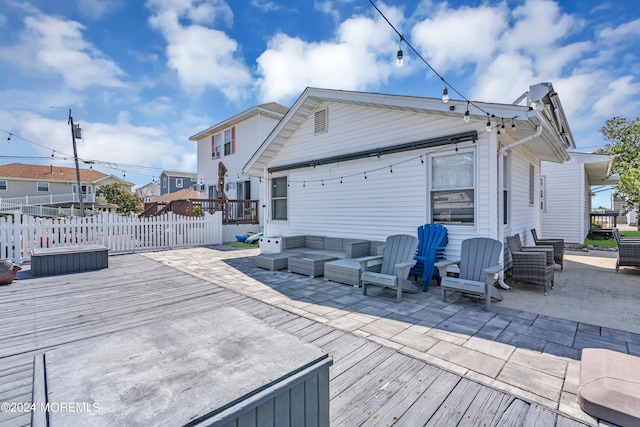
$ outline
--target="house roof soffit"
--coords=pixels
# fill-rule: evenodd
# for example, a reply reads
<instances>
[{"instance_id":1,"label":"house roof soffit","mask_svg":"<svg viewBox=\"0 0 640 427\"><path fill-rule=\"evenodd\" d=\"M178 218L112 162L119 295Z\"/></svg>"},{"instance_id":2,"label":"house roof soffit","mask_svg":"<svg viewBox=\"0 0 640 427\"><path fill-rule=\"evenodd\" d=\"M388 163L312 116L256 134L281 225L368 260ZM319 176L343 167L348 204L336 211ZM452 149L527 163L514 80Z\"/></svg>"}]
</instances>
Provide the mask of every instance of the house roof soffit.
<instances>
[{"instance_id":1,"label":"house roof soffit","mask_svg":"<svg viewBox=\"0 0 640 427\"><path fill-rule=\"evenodd\" d=\"M189 140L193 141L197 141L201 139L218 133L225 129L235 125L252 117L259 114L278 120L282 119L289 109L283 105L273 102L270 103L262 104L255 106L219 123L200 132L190 137Z\"/></svg>"},{"instance_id":2,"label":"house roof soffit","mask_svg":"<svg viewBox=\"0 0 640 427\"><path fill-rule=\"evenodd\" d=\"M313 88L307 88L246 164L243 170L247 175L261 176L268 162L277 154L284 143L320 105L327 103L338 103L445 116L459 118L463 116L467 108L467 102L452 100L445 104L438 98L429 98L401 95L392 95L375 93ZM495 122L497 117L505 118L505 126L512 122L517 122L518 133L524 137L534 132L536 123L532 124L531 115L531 108L521 105L478 102L473 101L476 106L471 105L469 109L473 120L486 122L486 114L479 109L492 112L493 116L491 120ZM538 153L543 160L556 161L562 162L568 160L565 147L552 147ZM546 131L547 145L551 142L549 138L553 139L550 124ZM534 139L529 145L536 145L532 142L540 143L539 139ZM537 120L542 121L542 117Z\"/></svg>"}]
</instances>

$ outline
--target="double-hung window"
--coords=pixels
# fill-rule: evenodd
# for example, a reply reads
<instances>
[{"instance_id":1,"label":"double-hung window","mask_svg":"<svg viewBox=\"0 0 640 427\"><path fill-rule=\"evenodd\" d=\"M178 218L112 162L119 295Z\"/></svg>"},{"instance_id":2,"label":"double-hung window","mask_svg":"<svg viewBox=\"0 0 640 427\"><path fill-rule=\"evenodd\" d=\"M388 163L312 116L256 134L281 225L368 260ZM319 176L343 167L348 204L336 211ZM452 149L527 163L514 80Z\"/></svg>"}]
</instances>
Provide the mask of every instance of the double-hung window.
<instances>
[{"instance_id":1,"label":"double-hung window","mask_svg":"<svg viewBox=\"0 0 640 427\"><path fill-rule=\"evenodd\" d=\"M224 131L224 156L228 155L235 154L235 127L230 128Z\"/></svg>"},{"instance_id":2,"label":"double-hung window","mask_svg":"<svg viewBox=\"0 0 640 427\"><path fill-rule=\"evenodd\" d=\"M444 155L434 155L431 159L431 180L430 190L431 212L431 223L453 224L473 225L475 216L475 158L474 151L467 151Z\"/></svg>"},{"instance_id":3,"label":"double-hung window","mask_svg":"<svg viewBox=\"0 0 640 427\"><path fill-rule=\"evenodd\" d=\"M178 188L182 188L183 186L183 179L181 178L176 178L176 187Z\"/></svg>"},{"instance_id":4,"label":"double-hung window","mask_svg":"<svg viewBox=\"0 0 640 427\"><path fill-rule=\"evenodd\" d=\"M271 199L271 216L273 220L287 220L287 177L282 177L272 178Z\"/></svg>"},{"instance_id":5,"label":"double-hung window","mask_svg":"<svg viewBox=\"0 0 640 427\"><path fill-rule=\"evenodd\" d=\"M7 190L8 184L7 186L7 181L5 180L0 180L0 190Z\"/></svg>"},{"instance_id":6,"label":"double-hung window","mask_svg":"<svg viewBox=\"0 0 640 427\"><path fill-rule=\"evenodd\" d=\"M47 182L38 182L37 185L37 191L40 192L49 192L49 183Z\"/></svg>"},{"instance_id":7,"label":"double-hung window","mask_svg":"<svg viewBox=\"0 0 640 427\"><path fill-rule=\"evenodd\" d=\"M216 158L221 157L222 153L221 154L222 142L222 134L217 134L212 137L212 158Z\"/></svg>"}]
</instances>

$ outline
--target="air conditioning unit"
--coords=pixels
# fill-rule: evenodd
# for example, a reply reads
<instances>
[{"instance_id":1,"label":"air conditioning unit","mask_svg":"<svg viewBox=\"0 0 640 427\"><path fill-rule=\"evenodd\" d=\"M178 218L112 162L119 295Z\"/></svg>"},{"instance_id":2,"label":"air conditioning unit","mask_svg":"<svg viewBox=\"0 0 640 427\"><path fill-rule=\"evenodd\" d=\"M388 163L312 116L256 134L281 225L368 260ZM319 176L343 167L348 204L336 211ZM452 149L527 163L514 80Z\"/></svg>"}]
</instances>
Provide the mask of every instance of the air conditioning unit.
<instances>
[{"instance_id":1,"label":"air conditioning unit","mask_svg":"<svg viewBox=\"0 0 640 427\"><path fill-rule=\"evenodd\" d=\"M220 153L219 151L215 151L214 153L213 151L213 158L217 158L220 157Z\"/></svg>"}]
</instances>

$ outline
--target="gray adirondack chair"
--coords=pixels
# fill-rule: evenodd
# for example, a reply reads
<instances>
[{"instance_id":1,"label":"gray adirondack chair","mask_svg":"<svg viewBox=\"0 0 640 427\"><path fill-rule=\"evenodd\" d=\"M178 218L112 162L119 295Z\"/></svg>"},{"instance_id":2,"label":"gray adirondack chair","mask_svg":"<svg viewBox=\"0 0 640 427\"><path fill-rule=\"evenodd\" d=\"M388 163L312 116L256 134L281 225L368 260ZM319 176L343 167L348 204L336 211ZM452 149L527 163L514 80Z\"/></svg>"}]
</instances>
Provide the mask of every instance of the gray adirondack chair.
<instances>
[{"instance_id":1,"label":"gray adirondack chair","mask_svg":"<svg viewBox=\"0 0 640 427\"><path fill-rule=\"evenodd\" d=\"M490 311L491 299L502 300L503 296L493 285L496 281L495 276L504 268L498 263L502 245L498 240L487 238L472 238L463 241L461 247L461 259L457 261L442 260L434 265L440 270L442 294L445 303L447 291L457 291L476 296L484 297L487 311ZM458 277L450 277L448 273L458 273Z\"/></svg>"},{"instance_id":2,"label":"gray adirondack chair","mask_svg":"<svg viewBox=\"0 0 640 427\"><path fill-rule=\"evenodd\" d=\"M416 261L414 258L418 244L418 238L408 235L392 235L387 238L385 243L383 255L359 258L363 294L367 295L367 286L372 285L395 289L397 292L397 302L401 301L403 291L416 292L421 291L421 287L416 286L407 279L411 268L415 265ZM366 270L368 262L377 259L382 259L381 269L379 273Z\"/></svg>"}]
</instances>

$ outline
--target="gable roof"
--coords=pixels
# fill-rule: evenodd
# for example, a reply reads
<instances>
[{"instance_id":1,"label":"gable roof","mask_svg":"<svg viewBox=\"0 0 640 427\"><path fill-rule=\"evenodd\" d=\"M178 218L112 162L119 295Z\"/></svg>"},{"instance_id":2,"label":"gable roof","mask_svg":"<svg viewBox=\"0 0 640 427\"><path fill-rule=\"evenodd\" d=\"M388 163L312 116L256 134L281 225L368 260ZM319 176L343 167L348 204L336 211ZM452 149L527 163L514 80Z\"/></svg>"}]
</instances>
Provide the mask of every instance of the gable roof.
<instances>
[{"instance_id":1,"label":"gable roof","mask_svg":"<svg viewBox=\"0 0 640 427\"><path fill-rule=\"evenodd\" d=\"M243 169L243 173L252 176L262 176L264 168L268 166L289 138L316 109L319 105L326 102L359 105L385 109L446 116L462 119L468 106L466 101L452 100L445 104L438 98L432 98L316 88L307 88L295 102L291 108L249 160ZM497 117L512 117L517 129L501 136L502 142L508 145L534 135L540 125L540 134L526 141L529 149L542 160L561 162L568 160L567 148L575 148L568 128L562 131L569 135L560 135L544 111L550 111L552 107L537 109L526 106L511 104L483 103L474 101L469 109L472 121L486 123L487 119L486 113L478 109L489 111ZM565 117L560 108L552 110L563 117ZM559 106L559 101L556 95L555 100ZM494 125L496 119L492 118Z\"/></svg>"},{"instance_id":2,"label":"gable roof","mask_svg":"<svg viewBox=\"0 0 640 427\"><path fill-rule=\"evenodd\" d=\"M225 129L230 127L255 115L260 114L279 120L286 114L289 109L282 105L275 102L269 102L271 103L260 104L242 112L224 121L202 131L190 137L189 140L193 141L197 141L208 136L210 136L220 132Z\"/></svg>"},{"instance_id":3,"label":"gable roof","mask_svg":"<svg viewBox=\"0 0 640 427\"><path fill-rule=\"evenodd\" d=\"M9 178L29 180L52 181L71 182L75 183L77 180L75 168L54 166L34 165L18 163L11 163L13 164L0 165L0 178ZM112 175L108 175L93 169L84 169L80 168L80 174L81 182L97 183L111 177L128 185L134 185Z\"/></svg>"},{"instance_id":4,"label":"gable roof","mask_svg":"<svg viewBox=\"0 0 640 427\"><path fill-rule=\"evenodd\" d=\"M179 171L163 170L160 175L160 176L165 175L169 177L187 178L191 178L193 179L197 178L197 173Z\"/></svg>"},{"instance_id":5,"label":"gable roof","mask_svg":"<svg viewBox=\"0 0 640 427\"><path fill-rule=\"evenodd\" d=\"M149 202L156 203L161 203L179 200L197 199L199 194L191 188L186 188L175 192L157 196L152 198Z\"/></svg>"}]
</instances>

